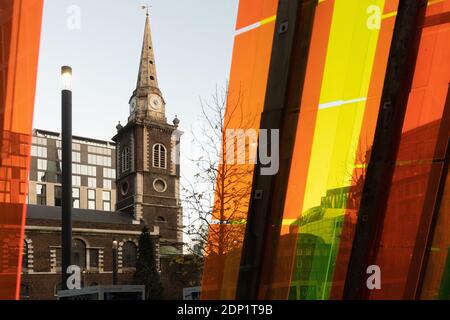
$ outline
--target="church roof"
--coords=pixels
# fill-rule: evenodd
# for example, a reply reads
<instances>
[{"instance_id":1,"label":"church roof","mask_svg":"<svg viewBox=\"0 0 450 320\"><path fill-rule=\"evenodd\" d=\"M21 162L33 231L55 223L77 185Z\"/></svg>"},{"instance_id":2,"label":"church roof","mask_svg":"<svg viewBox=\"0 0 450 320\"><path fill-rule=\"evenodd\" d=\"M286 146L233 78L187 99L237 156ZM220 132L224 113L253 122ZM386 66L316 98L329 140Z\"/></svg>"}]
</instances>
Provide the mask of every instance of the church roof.
<instances>
[{"instance_id":1,"label":"church roof","mask_svg":"<svg viewBox=\"0 0 450 320\"><path fill-rule=\"evenodd\" d=\"M117 224L133 224L133 217L129 214L121 212L109 212L93 210L81 209L72 209L72 220L76 222L90 222L94 223ZM46 206L28 205L27 208L27 219L46 220L61 220L61 207Z\"/></svg>"}]
</instances>

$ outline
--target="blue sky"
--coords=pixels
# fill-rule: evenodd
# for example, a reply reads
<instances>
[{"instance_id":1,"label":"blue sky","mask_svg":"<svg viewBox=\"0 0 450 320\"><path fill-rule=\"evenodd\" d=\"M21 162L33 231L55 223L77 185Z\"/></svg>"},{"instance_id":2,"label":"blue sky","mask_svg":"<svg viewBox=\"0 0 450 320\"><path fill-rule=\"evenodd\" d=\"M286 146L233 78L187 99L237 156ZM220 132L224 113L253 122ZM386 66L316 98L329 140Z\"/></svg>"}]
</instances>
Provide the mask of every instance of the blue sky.
<instances>
[{"instance_id":1,"label":"blue sky","mask_svg":"<svg viewBox=\"0 0 450 320\"><path fill-rule=\"evenodd\" d=\"M145 19L145 14L140 8L145 2L141 0L45 0L34 122L33 127L60 132L60 65L72 65L74 72L73 88L74 94L73 121L73 134L102 139L110 139L115 133L117 121L126 122L129 110L128 101L136 84ZM177 114L181 120L181 130L187 132L199 117L199 97L209 97L218 85L224 85L228 77L230 68L238 0L151 0L151 23L159 85L167 103L167 117L170 122ZM67 21L74 15L66 10L75 5L80 11L80 28L68 28Z\"/></svg>"}]
</instances>

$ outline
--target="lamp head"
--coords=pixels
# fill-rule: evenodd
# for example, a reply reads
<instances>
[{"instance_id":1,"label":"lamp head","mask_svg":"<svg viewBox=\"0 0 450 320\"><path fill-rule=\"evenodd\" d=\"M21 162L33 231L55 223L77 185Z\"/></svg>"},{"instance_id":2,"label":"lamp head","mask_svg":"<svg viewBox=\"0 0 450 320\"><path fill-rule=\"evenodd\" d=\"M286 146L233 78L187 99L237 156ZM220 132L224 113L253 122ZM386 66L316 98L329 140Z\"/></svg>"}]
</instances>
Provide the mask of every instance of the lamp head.
<instances>
[{"instance_id":1,"label":"lamp head","mask_svg":"<svg viewBox=\"0 0 450 320\"><path fill-rule=\"evenodd\" d=\"M61 69L62 90L71 90L72 84L72 68L69 66L63 66Z\"/></svg>"}]
</instances>

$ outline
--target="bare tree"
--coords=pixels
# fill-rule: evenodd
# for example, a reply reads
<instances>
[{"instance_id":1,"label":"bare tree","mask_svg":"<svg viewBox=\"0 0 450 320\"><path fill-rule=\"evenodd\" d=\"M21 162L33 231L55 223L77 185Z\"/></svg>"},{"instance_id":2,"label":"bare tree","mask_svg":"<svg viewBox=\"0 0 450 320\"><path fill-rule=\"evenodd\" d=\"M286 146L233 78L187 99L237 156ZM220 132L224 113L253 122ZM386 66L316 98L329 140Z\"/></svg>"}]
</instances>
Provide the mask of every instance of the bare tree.
<instances>
[{"instance_id":1,"label":"bare tree","mask_svg":"<svg viewBox=\"0 0 450 320\"><path fill-rule=\"evenodd\" d=\"M229 163L223 160L231 151L238 158L238 152L245 152L244 159L250 159L251 141L245 138L245 150L239 150L234 144L227 146L226 139L228 129L250 129L253 119L243 112L242 96L239 92L233 95L226 86L224 89L216 89L210 100L200 99L202 113L201 120L204 126L194 128L192 133L193 139L192 143L197 145L199 153L194 159L190 159L195 165L197 171L192 181L188 181L182 188L184 204L184 210L187 216L188 225L185 229L186 234L195 242L195 251L199 254L221 256L241 246L252 182L253 168L252 163Z\"/></svg>"}]
</instances>

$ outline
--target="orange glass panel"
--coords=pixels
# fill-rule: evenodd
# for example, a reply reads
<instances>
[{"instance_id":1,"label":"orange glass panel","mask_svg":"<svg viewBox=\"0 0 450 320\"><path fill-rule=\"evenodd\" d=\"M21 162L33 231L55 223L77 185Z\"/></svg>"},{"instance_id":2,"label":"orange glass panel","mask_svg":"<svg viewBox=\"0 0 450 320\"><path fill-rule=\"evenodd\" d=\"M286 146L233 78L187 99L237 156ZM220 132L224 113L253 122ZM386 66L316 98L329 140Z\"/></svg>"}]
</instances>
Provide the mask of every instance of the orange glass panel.
<instances>
[{"instance_id":1,"label":"orange glass panel","mask_svg":"<svg viewBox=\"0 0 450 320\"><path fill-rule=\"evenodd\" d=\"M445 146L448 140L448 131L445 135L440 134L444 109L450 78L450 47L447 42L450 37L450 20L448 16L450 9L450 1L429 1L414 76L412 87L408 102L396 166L389 195L388 204L377 254L376 263L381 269L383 282L381 290L371 291L370 299L402 299L405 295L408 275L414 255L414 247L423 235L418 228L429 228L420 224L422 215L429 214L429 208L433 208L439 180L432 178L440 175L443 167L442 159L445 155L445 148L437 148L442 142L437 139L444 139Z\"/></svg>"},{"instance_id":2,"label":"orange glass panel","mask_svg":"<svg viewBox=\"0 0 450 320\"><path fill-rule=\"evenodd\" d=\"M21 267L21 258L25 218L26 200L28 185L30 150L35 91L43 1L39 0L20 1L2 0L0 7L1 48L0 79L1 88L0 105L0 244L3 249L0 255L0 299L18 299L19 295Z\"/></svg>"},{"instance_id":3,"label":"orange glass panel","mask_svg":"<svg viewBox=\"0 0 450 320\"><path fill-rule=\"evenodd\" d=\"M291 166L285 203L285 207L283 221L295 221L302 207L302 195L305 191L308 169L317 113L317 107L319 103L323 72L324 68L333 9L333 1L326 1L317 6L314 22L304 86L299 119L302 123L297 130L294 150L293 163L302 164ZM288 297L297 239L297 234L293 229L291 233L289 223L284 223L281 227L281 234L276 253L276 259L272 262L265 263L273 266L271 282L264 284L260 293L261 297L273 299L284 299Z\"/></svg>"},{"instance_id":4,"label":"orange glass panel","mask_svg":"<svg viewBox=\"0 0 450 320\"><path fill-rule=\"evenodd\" d=\"M233 54L225 119L225 130L248 129L258 130L265 97L277 7L278 0L240 0L237 27ZM234 299L238 278L243 240L253 177L253 164L232 164L221 161L216 195L213 210L212 219L221 223L210 227L205 260L201 299ZM224 148L224 160L229 152L236 152L225 148L225 131L223 140ZM246 159L250 149L246 148Z\"/></svg>"},{"instance_id":5,"label":"orange glass panel","mask_svg":"<svg viewBox=\"0 0 450 320\"><path fill-rule=\"evenodd\" d=\"M429 256L425 271L423 284L420 298L428 300L431 299L439 299L446 300L450 299L450 221L450 175L447 175L445 184L445 188L443 192L435 228L434 235L431 247L429 251Z\"/></svg>"},{"instance_id":6,"label":"orange glass panel","mask_svg":"<svg viewBox=\"0 0 450 320\"><path fill-rule=\"evenodd\" d=\"M370 157L369 149L372 143L377 120L387 61L395 22L395 13L398 1L379 1L372 10L380 10L380 29L370 29L367 24L370 16L368 9L374 2L355 2L350 5L327 0L321 1L317 9L304 92L303 94L293 160L286 199L282 232L271 287L271 298L286 299L341 299L359 204L359 195L364 182L364 172Z\"/></svg>"},{"instance_id":7,"label":"orange glass panel","mask_svg":"<svg viewBox=\"0 0 450 320\"><path fill-rule=\"evenodd\" d=\"M275 16L278 4L278 0L267 1L255 0L241 0L239 4L239 8L236 26L236 30L250 26L256 23L261 23L262 20L270 19Z\"/></svg>"},{"instance_id":8,"label":"orange glass panel","mask_svg":"<svg viewBox=\"0 0 450 320\"><path fill-rule=\"evenodd\" d=\"M344 218L339 249L337 256L335 270L330 297L332 299L341 299L343 292L345 280L353 242L357 218L355 214L359 211L360 197L365 180L365 172L370 159L370 150L373 142L379 111L381 98L392 39L396 18L392 13L396 12L398 5L398 0L391 1L386 1L382 21L374 62L364 118L362 123L356 159L356 166L353 171L351 192L354 196L350 198L347 207Z\"/></svg>"}]
</instances>

